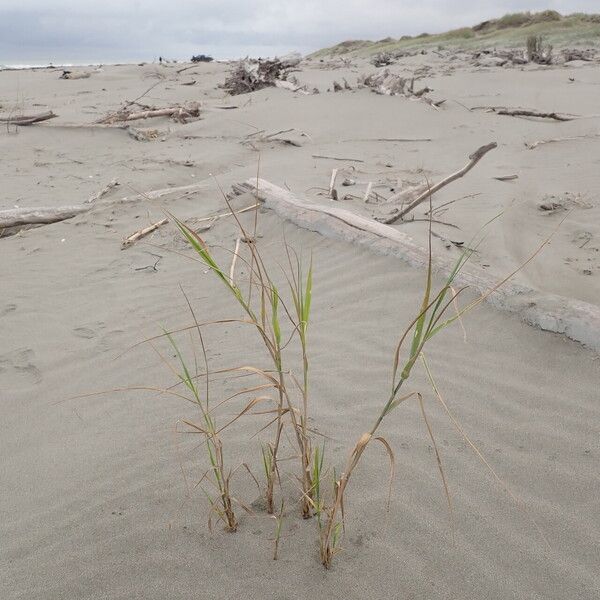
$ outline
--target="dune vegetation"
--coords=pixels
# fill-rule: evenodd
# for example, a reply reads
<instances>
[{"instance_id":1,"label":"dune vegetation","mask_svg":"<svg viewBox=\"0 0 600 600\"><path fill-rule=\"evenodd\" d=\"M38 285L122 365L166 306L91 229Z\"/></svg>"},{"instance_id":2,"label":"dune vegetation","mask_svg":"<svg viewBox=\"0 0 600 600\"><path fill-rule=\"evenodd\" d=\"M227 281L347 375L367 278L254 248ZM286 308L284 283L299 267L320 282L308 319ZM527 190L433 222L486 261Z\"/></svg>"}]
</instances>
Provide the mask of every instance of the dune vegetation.
<instances>
[{"instance_id":1,"label":"dune vegetation","mask_svg":"<svg viewBox=\"0 0 600 600\"><path fill-rule=\"evenodd\" d=\"M592 14L576 13L564 16L554 10L546 10L538 13L524 12L507 14L497 19L488 20L471 27L465 27L435 34L423 33L416 36L403 36L399 38L388 37L379 41L359 40L344 41L334 46L317 51L311 57L319 58L324 56L350 54L360 56L366 56L381 52L392 52L442 46L472 48L496 46L514 47L524 45L528 36L543 36L546 41L554 46L583 46L598 45L600 41L600 14Z\"/></svg>"}]
</instances>

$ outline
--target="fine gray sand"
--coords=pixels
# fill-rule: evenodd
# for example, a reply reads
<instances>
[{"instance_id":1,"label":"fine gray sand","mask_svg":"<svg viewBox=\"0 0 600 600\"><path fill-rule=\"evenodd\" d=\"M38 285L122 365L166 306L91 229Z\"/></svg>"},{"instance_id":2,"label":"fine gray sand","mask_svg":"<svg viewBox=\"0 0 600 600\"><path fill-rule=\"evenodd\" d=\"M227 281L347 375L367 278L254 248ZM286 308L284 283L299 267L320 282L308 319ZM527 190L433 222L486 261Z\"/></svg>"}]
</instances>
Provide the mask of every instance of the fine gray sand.
<instances>
[{"instance_id":1,"label":"fine gray sand","mask_svg":"<svg viewBox=\"0 0 600 600\"><path fill-rule=\"evenodd\" d=\"M228 210L211 173L225 189L256 174L260 152L260 176L317 202L332 202L316 193L328 187L332 167L358 183L337 191L360 196L339 203L362 214L383 214L385 207L361 202L368 181L384 196L400 181L437 180L463 166L472 150L493 140L499 144L472 172L435 195L434 206L471 194L480 194L454 203L439 219L461 228L433 224L441 237L467 242L485 221L505 209L473 260L499 277L526 259L566 213L538 209L551 195L573 209L544 252L516 278L540 290L596 304L600 290L599 122L597 96L600 74L597 64L543 69L484 69L430 55L407 58L395 71L432 67L423 81L447 102L437 112L425 103L358 90L326 93L333 80L355 82L358 74L376 69L361 59L339 69L337 62L304 61L296 77L322 93L308 96L275 87L229 99L219 88L229 67L222 64L201 65L177 75L182 65L106 66L87 79L59 80L57 70L0 72L0 113L56 111L58 118L29 127L1 126L0 139L2 191L0 209L81 204L116 178L119 182L88 214L0 238L1 291L0 296L0 598L5 599L323 598L506 599L594 599L600 597L598 445L600 366L597 354L559 335L538 330L483 304L435 340L426 353L440 390L467 433L519 501L512 500L450 424L419 366L408 386L423 393L445 467L454 509L451 523L430 440L416 403L408 402L389 416L381 430L396 452L396 480L386 513L388 462L382 447L369 447L347 490L344 547L327 573L319 563L315 523L297 516L298 487L290 471L281 473L286 510L278 562L272 562L274 521L260 510L255 483L240 469L233 483L235 495L254 508L252 516L239 509L240 531L228 535L216 522L209 532L207 501L195 484L207 467L197 437L176 433L177 420L199 418L193 406L169 396L130 390L76 398L94 392L140 385L166 387L175 378L149 344L133 345L166 329L190 325L191 318L178 285L185 287L200 320L241 316L212 273L196 261L171 223L122 251L124 237L164 216L163 208L191 221ZM271 266L284 259L282 238L314 263L313 317L310 327L312 426L326 436L326 460L338 469L386 400L394 343L418 311L425 273L402 262L300 229L261 209L256 242ZM163 119L133 122L132 126L162 130L157 141L137 142L123 128L90 125L159 82L140 102L160 106L191 100L202 102L201 119L182 125ZM208 358L213 369L239 364L269 366L254 333L238 324L205 329ZM262 416L243 417L225 433L229 464L247 463L259 475ZM585 116L569 122L538 122L467 109L463 106L520 106ZM232 218L223 218L203 235L227 268L238 233ZM146 200L136 193L207 181L196 193ZM301 147L272 141L241 144L251 132L288 130ZM425 245L428 223L418 221L397 225ZM231 394L237 384L232 378L212 383L214 399ZM433 252L458 257L458 249L434 237ZM524 142L588 135L528 149ZM433 139L409 143L361 140L400 137ZM317 160L312 154L356 158L365 162ZM253 203L251 196L235 198L238 209ZM158 340L156 348L171 359L168 345ZM236 275L243 282L247 270L240 261ZM503 183L493 177L513 174L517 179Z\"/></svg>"}]
</instances>

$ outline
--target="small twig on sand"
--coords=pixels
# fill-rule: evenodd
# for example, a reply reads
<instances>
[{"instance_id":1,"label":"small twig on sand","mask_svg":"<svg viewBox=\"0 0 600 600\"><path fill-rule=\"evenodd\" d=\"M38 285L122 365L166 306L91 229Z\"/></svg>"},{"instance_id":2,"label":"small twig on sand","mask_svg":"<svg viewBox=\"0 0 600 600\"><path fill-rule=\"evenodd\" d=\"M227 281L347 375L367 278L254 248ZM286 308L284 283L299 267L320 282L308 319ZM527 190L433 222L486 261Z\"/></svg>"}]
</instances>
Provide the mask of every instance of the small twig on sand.
<instances>
[{"instance_id":1,"label":"small twig on sand","mask_svg":"<svg viewBox=\"0 0 600 600\"><path fill-rule=\"evenodd\" d=\"M84 204L91 203L95 202L103 197L108 193L115 187L119 185L117 179L114 179L101 190L97 192L84 202Z\"/></svg>"},{"instance_id":2,"label":"small twig on sand","mask_svg":"<svg viewBox=\"0 0 600 600\"><path fill-rule=\"evenodd\" d=\"M431 142L433 138L358 138L356 139L347 139L342 141L347 142L403 142L407 143L414 142Z\"/></svg>"},{"instance_id":3,"label":"small twig on sand","mask_svg":"<svg viewBox=\"0 0 600 600\"><path fill-rule=\"evenodd\" d=\"M152 90L159 85L165 82L164 81L163 79L160 79L147 89L140 95L133 100L131 101L126 101L125 104L126 107L135 104L142 98L145 96Z\"/></svg>"},{"instance_id":4,"label":"small twig on sand","mask_svg":"<svg viewBox=\"0 0 600 600\"><path fill-rule=\"evenodd\" d=\"M387 224L391 224L401 219L413 210L420 204L442 188L459 178L463 177L467 173L491 150L497 147L497 142L492 142L477 149L474 153L469 156L469 162L462 168L436 184L427 188L427 190L421 194L404 208L397 213L387 218L384 222Z\"/></svg>"},{"instance_id":5,"label":"small twig on sand","mask_svg":"<svg viewBox=\"0 0 600 600\"><path fill-rule=\"evenodd\" d=\"M235 266L237 261L239 249L241 241L241 239L239 236L236 240L235 248L233 254L232 261L229 274L229 279L230 285L234 286L234 282Z\"/></svg>"},{"instance_id":6,"label":"small twig on sand","mask_svg":"<svg viewBox=\"0 0 600 600\"><path fill-rule=\"evenodd\" d=\"M584 134L586 135L571 136L567 137L555 138L544 140L540 140L530 143L525 142L525 146L529 149L532 150L539 146L547 144L560 142L565 141L570 141L580 139L600 137L600 134Z\"/></svg>"},{"instance_id":7,"label":"small twig on sand","mask_svg":"<svg viewBox=\"0 0 600 600\"><path fill-rule=\"evenodd\" d=\"M529 117L554 120L559 121L570 121L579 117L576 115L566 115L555 112L543 112L532 109L511 109L506 107L496 106L477 106L470 109L471 110L484 110L487 112L492 112L499 115L522 117Z\"/></svg>"},{"instance_id":8,"label":"small twig on sand","mask_svg":"<svg viewBox=\"0 0 600 600\"><path fill-rule=\"evenodd\" d=\"M126 238L122 243L121 249L125 249L133 244L138 240L159 228L161 226L167 223L169 221L168 217L150 225L135 232Z\"/></svg>"},{"instance_id":9,"label":"small twig on sand","mask_svg":"<svg viewBox=\"0 0 600 600\"><path fill-rule=\"evenodd\" d=\"M136 271L140 271L150 269L154 271L158 271L158 269L156 268L162 257L161 255L154 254L150 252L147 253L149 254L157 259L153 265L148 265L143 267L139 267L135 268Z\"/></svg>"},{"instance_id":10,"label":"small twig on sand","mask_svg":"<svg viewBox=\"0 0 600 600\"><path fill-rule=\"evenodd\" d=\"M515 116L519 116L541 118L549 119L559 121L571 121L576 117L561 115L555 112L550 112L546 113L533 110L524 110L518 109L512 110L505 109L496 111L498 115Z\"/></svg>"},{"instance_id":11,"label":"small twig on sand","mask_svg":"<svg viewBox=\"0 0 600 600\"><path fill-rule=\"evenodd\" d=\"M322 159L326 159L342 161L350 161L364 163L364 160L355 158L337 157L332 156L320 155L313 154L311 158Z\"/></svg>"},{"instance_id":12,"label":"small twig on sand","mask_svg":"<svg viewBox=\"0 0 600 600\"><path fill-rule=\"evenodd\" d=\"M363 199L364 203L368 202L369 198L370 197L373 185L372 182L369 182L366 189Z\"/></svg>"},{"instance_id":13,"label":"small twig on sand","mask_svg":"<svg viewBox=\"0 0 600 600\"><path fill-rule=\"evenodd\" d=\"M328 193L329 198L334 199L332 200L337 200L337 192L335 188L335 182L337 177L338 171L337 167L332 170Z\"/></svg>"},{"instance_id":14,"label":"small twig on sand","mask_svg":"<svg viewBox=\"0 0 600 600\"><path fill-rule=\"evenodd\" d=\"M499 176L493 177L493 178L499 181L509 181L513 180L518 179L518 175L516 174L512 174L510 175L503 176Z\"/></svg>"},{"instance_id":15,"label":"small twig on sand","mask_svg":"<svg viewBox=\"0 0 600 600\"><path fill-rule=\"evenodd\" d=\"M481 193L475 193L467 195L461 197L441 204L424 213L427 217L430 213L433 215L441 209L449 205L464 199L472 198L481 195Z\"/></svg>"},{"instance_id":16,"label":"small twig on sand","mask_svg":"<svg viewBox=\"0 0 600 600\"><path fill-rule=\"evenodd\" d=\"M230 211L223 213L194 220L196 223L209 222L213 222L219 219L230 216L234 215L234 213ZM258 208L260 205L260 203L256 203L252 205L239 210L235 212L236 215Z\"/></svg>"}]
</instances>

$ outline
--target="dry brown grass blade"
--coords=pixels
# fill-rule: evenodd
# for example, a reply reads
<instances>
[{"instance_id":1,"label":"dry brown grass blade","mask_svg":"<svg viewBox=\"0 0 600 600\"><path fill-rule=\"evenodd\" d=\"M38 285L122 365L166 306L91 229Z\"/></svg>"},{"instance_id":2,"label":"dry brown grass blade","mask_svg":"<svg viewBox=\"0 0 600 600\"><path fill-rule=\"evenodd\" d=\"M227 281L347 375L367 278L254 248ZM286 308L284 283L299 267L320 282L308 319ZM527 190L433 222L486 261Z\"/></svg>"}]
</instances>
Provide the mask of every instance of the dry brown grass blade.
<instances>
[{"instance_id":1,"label":"dry brown grass blade","mask_svg":"<svg viewBox=\"0 0 600 600\"><path fill-rule=\"evenodd\" d=\"M384 447L389 457L390 461L390 469L388 489L388 496L387 500L386 505L387 510L389 510L391 501L391 497L393 484L395 477L395 456L393 451L390 445L386 439L382 436L378 436L373 438L373 440L379 441Z\"/></svg>"},{"instance_id":2,"label":"dry brown grass blade","mask_svg":"<svg viewBox=\"0 0 600 600\"><path fill-rule=\"evenodd\" d=\"M452 534L454 537L453 514L453 507L451 497L440 454L432 428L426 414L423 398L421 394L417 393L420 408L423 419L426 425L427 430L433 446L437 464L444 490L448 506L450 518Z\"/></svg>"}]
</instances>

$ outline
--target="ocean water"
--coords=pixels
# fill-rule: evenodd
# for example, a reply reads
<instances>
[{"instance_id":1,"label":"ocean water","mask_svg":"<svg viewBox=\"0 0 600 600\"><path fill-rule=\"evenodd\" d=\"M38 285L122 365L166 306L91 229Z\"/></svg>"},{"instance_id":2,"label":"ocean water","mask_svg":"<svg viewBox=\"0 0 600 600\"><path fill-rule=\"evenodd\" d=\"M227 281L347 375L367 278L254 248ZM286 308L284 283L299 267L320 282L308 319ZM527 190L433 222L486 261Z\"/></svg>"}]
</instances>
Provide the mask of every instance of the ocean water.
<instances>
[{"instance_id":1,"label":"ocean water","mask_svg":"<svg viewBox=\"0 0 600 600\"><path fill-rule=\"evenodd\" d=\"M99 66L100 63L68 63L54 64L50 63L42 64L12 64L14 63L2 64L0 62L0 71L5 70L13 70L36 69L47 68L51 67L59 69L64 68L72 67L91 66ZM103 64L109 64L108 62Z\"/></svg>"}]
</instances>

